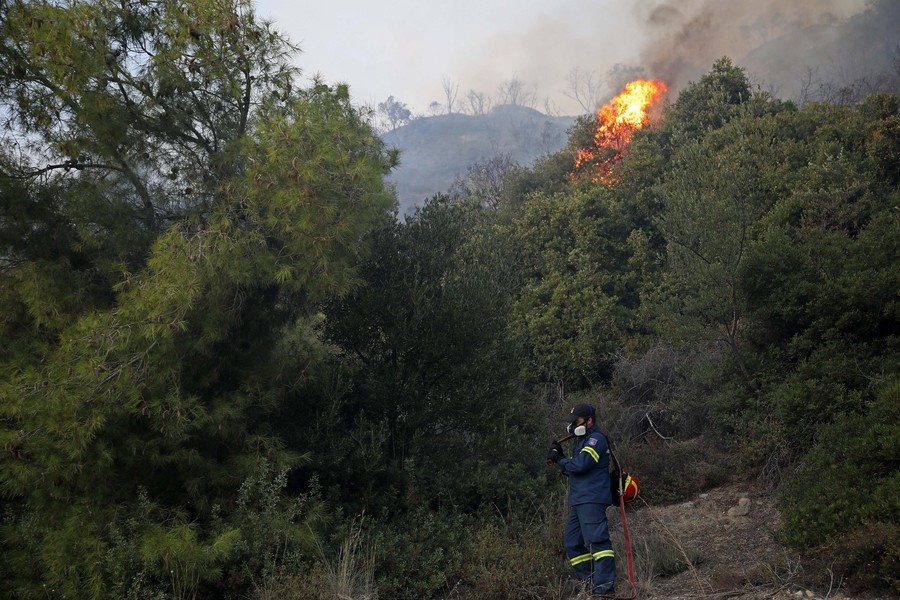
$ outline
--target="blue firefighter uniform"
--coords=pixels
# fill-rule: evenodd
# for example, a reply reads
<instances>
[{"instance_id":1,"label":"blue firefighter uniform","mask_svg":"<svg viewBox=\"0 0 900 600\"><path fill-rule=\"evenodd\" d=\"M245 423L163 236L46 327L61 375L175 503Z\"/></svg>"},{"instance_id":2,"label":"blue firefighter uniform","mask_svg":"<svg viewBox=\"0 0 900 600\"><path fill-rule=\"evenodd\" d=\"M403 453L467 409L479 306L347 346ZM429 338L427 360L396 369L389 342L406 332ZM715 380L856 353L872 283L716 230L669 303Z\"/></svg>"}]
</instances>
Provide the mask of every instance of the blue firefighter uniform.
<instances>
[{"instance_id":1,"label":"blue firefighter uniform","mask_svg":"<svg viewBox=\"0 0 900 600\"><path fill-rule=\"evenodd\" d=\"M592 425L583 437L576 438L572 459L562 458L556 465L569 480L569 491L568 502L571 508L565 530L564 548L578 577L584 581L591 581L593 593L613 594L615 585L615 562L605 510L612 502L609 472L609 449L607 440L599 431L596 425Z\"/></svg>"}]
</instances>

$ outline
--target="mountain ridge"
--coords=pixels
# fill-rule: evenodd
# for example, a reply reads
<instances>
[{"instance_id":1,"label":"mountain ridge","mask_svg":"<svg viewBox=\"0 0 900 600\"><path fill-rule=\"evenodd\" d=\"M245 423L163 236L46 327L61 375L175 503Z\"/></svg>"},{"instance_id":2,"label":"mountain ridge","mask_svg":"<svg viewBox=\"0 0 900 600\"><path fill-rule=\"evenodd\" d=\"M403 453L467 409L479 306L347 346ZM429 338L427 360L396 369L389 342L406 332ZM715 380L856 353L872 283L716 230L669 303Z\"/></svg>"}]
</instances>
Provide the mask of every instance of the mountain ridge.
<instances>
[{"instance_id":1,"label":"mountain ridge","mask_svg":"<svg viewBox=\"0 0 900 600\"><path fill-rule=\"evenodd\" d=\"M568 130L577 118L572 116L550 116L528 107L513 105L500 105L483 115L472 115L456 113L420 118L382 135L383 140L390 146L401 150L400 164L386 180L396 187L400 216L410 214L429 197L448 190L458 175L464 174L468 166L500 156L507 156L516 163L529 165L542 156L555 152L566 144Z\"/></svg>"}]
</instances>

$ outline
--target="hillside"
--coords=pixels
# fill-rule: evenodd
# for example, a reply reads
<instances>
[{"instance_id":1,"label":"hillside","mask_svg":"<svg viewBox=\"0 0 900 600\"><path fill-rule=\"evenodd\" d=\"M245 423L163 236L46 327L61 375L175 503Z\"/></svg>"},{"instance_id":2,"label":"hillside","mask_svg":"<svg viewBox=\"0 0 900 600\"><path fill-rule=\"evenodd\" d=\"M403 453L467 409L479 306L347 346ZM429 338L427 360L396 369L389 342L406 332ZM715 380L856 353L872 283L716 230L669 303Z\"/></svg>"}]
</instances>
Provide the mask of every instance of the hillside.
<instances>
[{"instance_id":1,"label":"hillside","mask_svg":"<svg viewBox=\"0 0 900 600\"><path fill-rule=\"evenodd\" d=\"M634 548L636 576L641 599L687 600L693 598L738 598L744 600L799 600L886 600L897 597L886 592L868 593L857 584L848 588L835 573L835 566L780 545L772 538L779 525L779 515L773 505L774 497L752 482L734 482L712 489L681 503L663 506L650 506L638 500L638 508L626 514ZM662 539L680 547L696 563L695 570L685 570L673 576L659 576L659 549L648 554L647 548L658 544ZM619 556L625 557L619 514L610 510L610 521ZM627 594L629 587L626 581L624 565L620 565L619 594ZM681 562L678 551L670 560Z\"/></svg>"},{"instance_id":2,"label":"hillside","mask_svg":"<svg viewBox=\"0 0 900 600\"><path fill-rule=\"evenodd\" d=\"M405 211L428 197L422 209L398 220L395 194L381 180L400 163L344 84L304 83L289 61L295 47L256 19L250 3L57 3L24 0L0 4L0 109L7 127L0 159L0 447L0 599L443 600L575 600L579 586L561 543L566 521L566 477L547 465L574 405L585 404L643 486L630 520L646 598L798 598L872 600L880 588L900 595L900 189L900 94L871 94L860 104L793 104L756 90L742 68L725 58L671 102L650 128L600 131L579 118L561 151L503 178L475 172L469 192L437 196L468 163L496 156L526 162L562 143L564 122L524 108L502 107L483 117L451 116L422 120L390 136L406 152L397 175L421 188L403 192ZM196 14L207 16L209 29L185 31ZM579 468L604 468L585 456ZM574 148L589 150L575 168Z\"/></svg>"},{"instance_id":3,"label":"hillside","mask_svg":"<svg viewBox=\"0 0 900 600\"><path fill-rule=\"evenodd\" d=\"M537 158L560 149L567 141L566 131L574 122L574 117L552 117L530 108L520 106L505 105L496 107L485 115L452 114L417 119L408 124L383 135L384 142L401 150L401 164L387 180L397 187L401 215L409 213L431 195L448 190L458 174L464 173L469 165L501 155L508 155L515 161L523 165L529 165Z\"/></svg>"}]
</instances>

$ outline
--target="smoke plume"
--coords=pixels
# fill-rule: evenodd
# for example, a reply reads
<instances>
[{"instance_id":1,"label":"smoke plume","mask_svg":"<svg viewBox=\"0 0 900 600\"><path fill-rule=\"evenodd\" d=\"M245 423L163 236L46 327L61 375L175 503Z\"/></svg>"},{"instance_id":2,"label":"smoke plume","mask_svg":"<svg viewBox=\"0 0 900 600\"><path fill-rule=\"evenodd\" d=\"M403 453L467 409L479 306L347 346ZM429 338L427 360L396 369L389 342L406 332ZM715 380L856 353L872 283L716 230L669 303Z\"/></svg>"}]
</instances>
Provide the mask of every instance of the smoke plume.
<instances>
[{"instance_id":1,"label":"smoke plume","mask_svg":"<svg viewBox=\"0 0 900 600\"><path fill-rule=\"evenodd\" d=\"M580 109L572 100L569 75L575 70L592 76L597 85L599 106L620 92L626 82L640 76L665 80L672 96L707 72L718 58L726 56L745 69L753 84L781 98L800 101L817 100L855 101L874 91L900 91L900 0L759 0L745 2L719 0L592 0L578 5L578 20L550 11L542 18L525 23L519 30L507 29L481 44L465 48L452 75L460 85L460 98L472 89L496 97L498 84L515 77L535 91L535 108L544 109L541 100L549 97L566 114L575 114ZM441 99L440 89L436 85L432 97Z\"/></svg>"},{"instance_id":2,"label":"smoke plume","mask_svg":"<svg viewBox=\"0 0 900 600\"><path fill-rule=\"evenodd\" d=\"M718 0L644 0L636 5L637 16L648 30L650 41L641 52L641 61L649 73L667 81L676 91L708 70L713 61L726 55L746 69L755 83L783 98L806 100L820 95L856 87L861 94L883 88L896 90L900 63L900 4L895 0L766 0L754 2L729 2Z\"/></svg>"}]
</instances>

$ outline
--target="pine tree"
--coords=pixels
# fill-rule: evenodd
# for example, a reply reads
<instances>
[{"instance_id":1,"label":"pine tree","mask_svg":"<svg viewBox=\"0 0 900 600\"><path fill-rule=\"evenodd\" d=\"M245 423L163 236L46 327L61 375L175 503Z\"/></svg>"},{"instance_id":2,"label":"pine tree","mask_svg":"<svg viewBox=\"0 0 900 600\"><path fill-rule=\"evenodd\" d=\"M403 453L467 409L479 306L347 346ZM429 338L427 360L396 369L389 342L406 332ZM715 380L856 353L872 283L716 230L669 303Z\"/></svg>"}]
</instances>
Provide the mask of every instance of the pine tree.
<instances>
[{"instance_id":1,"label":"pine tree","mask_svg":"<svg viewBox=\"0 0 900 600\"><path fill-rule=\"evenodd\" d=\"M297 89L289 60L293 47L254 16L248 2L207 1L119 4L103 1L65 5L28 2L0 5L0 97L13 139L0 164L3 195L0 235L6 246L0 287L3 376L0 386L0 437L5 448L0 473L6 516L0 574L25 598L45 588L62 597L106 597L113 588L107 555L115 550L116 531L128 530L140 557L135 568L158 574L180 570L181 578L159 581L184 598L217 574L239 534L240 522L229 522L241 483L251 477L262 458L280 466L298 462L272 430L270 415L315 355L316 341L308 326L322 301L351 289L368 230L391 216L393 199L381 179L396 162L352 103L346 86Z\"/></svg>"}]
</instances>

